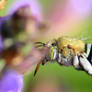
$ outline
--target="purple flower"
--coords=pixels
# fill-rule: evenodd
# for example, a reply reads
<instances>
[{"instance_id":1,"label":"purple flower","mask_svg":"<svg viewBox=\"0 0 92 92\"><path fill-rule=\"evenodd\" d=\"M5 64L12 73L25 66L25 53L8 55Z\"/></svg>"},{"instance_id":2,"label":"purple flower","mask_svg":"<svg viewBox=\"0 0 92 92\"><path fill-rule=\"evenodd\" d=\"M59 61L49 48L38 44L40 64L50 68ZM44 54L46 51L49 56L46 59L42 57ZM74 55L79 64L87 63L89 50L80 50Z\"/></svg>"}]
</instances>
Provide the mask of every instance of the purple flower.
<instances>
[{"instance_id":1,"label":"purple flower","mask_svg":"<svg viewBox=\"0 0 92 92\"><path fill-rule=\"evenodd\" d=\"M16 71L12 70L7 70L4 74L0 80L0 92L22 92L23 88L23 76L17 73Z\"/></svg>"},{"instance_id":2,"label":"purple flower","mask_svg":"<svg viewBox=\"0 0 92 92\"><path fill-rule=\"evenodd\" d=\"M4 32L3 31L4 28L4 31L7 31L5 32L9 34L8 31L9 30L9 33L11 29L13 29L13 25L11 24L14 24L10 22L13 21L13 17L16 16L17 13L17 16L21 17L20 18L20 27L18 28L22 28L26 25L23 25L26 23L22 22L21 21L24 21L24 18L26 21L27 18L32 19L34 19L35 23L36 23L35 26L38 26L36 24L40 22L43 20L42 15L42 11L40 5L37 1L38 0L19 0L15 1L12 5L13 6L10 6L7 12L7 15L4 17L0 18L0 31ZM0 33L0 53L3 47L2 39L4 38ZM22 26L21 24L22 23Z\"/></svg>"},{"instance_id":3,"label":"purple flower","mask_svg":"<svg viewBox=\"0 0 92 92\"><path fill-rule=\"evenodd\" d=\"M0 52L1 52L3 47L2 42L2 38L0 34Z\"/></svg>"},{"instance_id":4,"label":"purple flower","mask_svg":"<svg viewBox=\"0 0 92 92\"><path fill-rule=\"evenodd\" d=\"M25 6L26 6L26 5L30 7L30 11L33 17L34 16L38 21L42 21L43 19L42 9L40 4L41 3L37 2L37 0L18 0L14 1L14 3L9 7L8 11L8 15L13 14L15 13L13 12L16 12L20 7ZM26 13L27 13L27 12L26 11ZM28 13L29 13L29 12L28 11Z\"/></svg>"},{"instance_id":5,"label":"purple flower","mask_svg":"<svg viewBox=\"0 0 92 92\"><path fill-rule=\"evenodd\" d=\"M81 15L83 16L81 17L88 15L92 13L92 0L70 0L71 5L75 12L76 12Z\"/></svg>"}]
</instances>

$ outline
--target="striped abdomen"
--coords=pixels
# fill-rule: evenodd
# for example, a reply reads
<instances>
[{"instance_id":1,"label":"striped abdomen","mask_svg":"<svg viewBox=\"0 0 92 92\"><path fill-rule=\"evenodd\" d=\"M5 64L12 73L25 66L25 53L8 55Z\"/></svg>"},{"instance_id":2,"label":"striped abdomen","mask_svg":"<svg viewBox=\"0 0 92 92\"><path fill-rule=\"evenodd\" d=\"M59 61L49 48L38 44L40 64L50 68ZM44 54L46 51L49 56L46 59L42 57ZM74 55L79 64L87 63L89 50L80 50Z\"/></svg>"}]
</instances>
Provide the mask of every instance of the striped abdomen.
<instances>
[{"instance_id":1,"label":"striped abdomen","mask_svg":"<svg viewBox=\"0 0 92 92\"><path fill-rule=\"evenodd\" d=\"M92 45L90 44L85 44L85 50L86 56L89 62L92 64Z\"/></svg>"}]
</instances>

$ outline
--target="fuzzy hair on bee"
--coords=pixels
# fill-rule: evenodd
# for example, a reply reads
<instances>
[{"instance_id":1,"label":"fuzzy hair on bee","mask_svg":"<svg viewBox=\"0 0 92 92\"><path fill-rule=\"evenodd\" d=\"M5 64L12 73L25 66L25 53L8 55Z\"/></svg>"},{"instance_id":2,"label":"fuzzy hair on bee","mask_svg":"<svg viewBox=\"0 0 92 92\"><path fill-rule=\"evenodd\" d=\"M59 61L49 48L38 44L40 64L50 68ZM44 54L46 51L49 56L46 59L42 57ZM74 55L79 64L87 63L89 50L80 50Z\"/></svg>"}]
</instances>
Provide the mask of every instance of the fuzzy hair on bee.
<instances>
[{"instance_id":1,"label":"fuzzy hair on bee","mask_svg":"<svg viewBox=\"0 0 92 92\"><path fill-rule=\"evenodd\" d=\"M61 65L70 66L72 65L76 68L74 69L82 70L86 71L88 74L92 75L92 45L90 44L85 43L81 40L78 39L65 36L61 37L57 38L59 39L54 39L46 43L38 42L35 43L35 44L37 48L41 47L43 48L45 46L49 48L49 50L45 58L39 63L37 65L34 75L36 74L38 69L39 69L40 64L44 65L47 62L56 62Z\"/></svg>"}]
</instances>

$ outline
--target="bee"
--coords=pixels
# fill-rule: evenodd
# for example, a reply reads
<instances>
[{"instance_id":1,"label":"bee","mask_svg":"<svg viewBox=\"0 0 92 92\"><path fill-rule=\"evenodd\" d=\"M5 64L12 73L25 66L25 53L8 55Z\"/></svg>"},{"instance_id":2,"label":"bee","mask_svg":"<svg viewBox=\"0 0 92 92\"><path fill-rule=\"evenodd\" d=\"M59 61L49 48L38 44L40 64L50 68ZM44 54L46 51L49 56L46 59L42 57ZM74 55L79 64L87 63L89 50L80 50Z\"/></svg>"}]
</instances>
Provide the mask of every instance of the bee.
<instances>
[{"instance_id":1,"label":"bee","mask_svg":"<svg viewBox=\"0 0 92 92\"><path fill-rule=\"evenodd\" d=\"M44 65L47 62L57 62L58 64L68 66L73 65L76 69L85 70L87 72L89 73L87 74L92 74L92 64L91 66L92 62L92 45L90 44L84 43L84 41L78 39L65 36L61 36L63 37L59 37L58 39L54 39L46 43L38 42L35 43L35 45L37 48L42 47L42 48L46 46L47 48L48 46L49 50L45 58L39 63L38 63L34 73L35 76L39 68L40 64Z\"/></svg>"}]
</instances>

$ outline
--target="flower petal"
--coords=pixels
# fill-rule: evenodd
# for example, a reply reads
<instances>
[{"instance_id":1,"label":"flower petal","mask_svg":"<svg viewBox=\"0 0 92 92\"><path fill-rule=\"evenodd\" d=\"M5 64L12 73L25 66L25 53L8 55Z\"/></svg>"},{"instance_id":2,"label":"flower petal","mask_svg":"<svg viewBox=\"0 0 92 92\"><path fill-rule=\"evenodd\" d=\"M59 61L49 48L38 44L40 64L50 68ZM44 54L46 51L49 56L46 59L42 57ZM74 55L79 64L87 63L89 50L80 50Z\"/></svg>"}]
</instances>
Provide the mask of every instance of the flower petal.
<instances>
[{"instance_id":1,"label":"flower petal","mask_svg":"<svg viewBox=\"0 0 92 92\"><path fill-rule=\"evenodd\" d=\"M7 70L3 76L0 81L0 92L22 92L23 86L23 76L18 74L17 73L16 71L12 70Z\"/></svg>"},{"instance_id":2,"label":"flower petal","mask_svg":"<svg viewBox=\"0 0 92 92\"><path fill-rule=\"evenodd\" d=\"M15 11L22 7L28 5L30 7L30 11L32 14L32 16L36 17L38 21L42 21L43 20L42 16L43 17L42 13L42 9L40 3L36 0L16 0L12 5L12 7L11 5L8 11L8 14L14 14L12 13L17 12Z\"/></svg>"}]
</instances>

